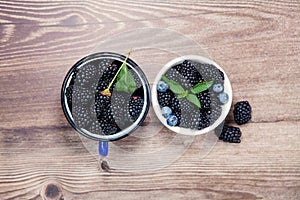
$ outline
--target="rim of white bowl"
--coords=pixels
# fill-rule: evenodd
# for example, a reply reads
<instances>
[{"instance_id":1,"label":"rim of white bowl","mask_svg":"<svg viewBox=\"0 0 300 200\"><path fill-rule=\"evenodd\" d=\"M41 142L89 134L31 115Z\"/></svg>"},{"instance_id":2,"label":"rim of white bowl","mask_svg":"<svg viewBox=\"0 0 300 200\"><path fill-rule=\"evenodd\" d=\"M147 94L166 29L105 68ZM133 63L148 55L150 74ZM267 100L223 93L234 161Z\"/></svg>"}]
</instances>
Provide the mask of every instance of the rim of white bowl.
<instances>
[{"instance_id":1,"label":"rim of white bowl","mask_svg":"<svg viewBox=\"0 0 300 200\"><path fill-rule=\"evenodd\" d=\"M198 135L207 133L213 130L217 127L224 121L230 110L232 102L232 89L231 84L227 75L225 72L217 63L210 59L202 56L196 55L183 55L185 56L178 57L168 62L158 73L153 83L152 92L152 103L154 111L161 123L169 129L177 133L187 135ZM218 68L219 69L224 73L224 92L228 93L229 98L228 102L224 105L222 105L222 112L219 118L211 125L201 130L195 130L174 126L173 127L168 125L165 118L163 117L161 113L161 109L157 99L157 84L161 79L162 75L164 75L168 70L170 68L174 66L183 62L185 60L190 60L195 62L211 64Z\"/></svg>"}]
</instances>

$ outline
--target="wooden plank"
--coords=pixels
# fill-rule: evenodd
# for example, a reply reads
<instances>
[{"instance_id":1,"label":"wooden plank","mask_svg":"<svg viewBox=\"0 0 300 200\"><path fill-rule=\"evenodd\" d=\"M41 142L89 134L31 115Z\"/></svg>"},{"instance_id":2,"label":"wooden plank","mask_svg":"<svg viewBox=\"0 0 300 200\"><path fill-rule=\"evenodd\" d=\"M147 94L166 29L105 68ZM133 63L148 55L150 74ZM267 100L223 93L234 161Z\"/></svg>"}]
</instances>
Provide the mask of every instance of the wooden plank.
<instances>
[{"instance_id":1,"label":"wooden plank","mask_svg":"<svg viewBox=\"0 0 300 200\"><path fill-rule=\"evenodd\" d=\"M112 3L108 1L25 1L0 1L0 8L0 176L0 199L63 199L148 199L300 199L300 140L299 136L300 114L300 66L299 62L300 50L300 5L298 1L219 1L137 1L125 0ZM234 94L234 101L247 100L251 103L253 110L252 123L242 126L242 143L237 145L217 142L213 150L203 159L199 159L199 147L201 139L195 141L189 149L173 164L160 170L140 173L128 173L116 170L109 172L101 170L97 159L86 150L79 137L66 122L60 107L60 89L64 76L68 70L77 60L90 53L102 41L115 34L146 27L167 28L183 34L199 43L208 53L210 57L223 67L231 80ZM161 65L143 69L151 83ZM133 139L128 138L122 142L130 149L136 148ZM135 55L137 63L142 63L149 59ZM228 123L233 124L232 113L227 118ZM151 52L151 56L160 56L162 52ZM157 126L154 119L146 126Z\"/></svg>"}]
</instances>

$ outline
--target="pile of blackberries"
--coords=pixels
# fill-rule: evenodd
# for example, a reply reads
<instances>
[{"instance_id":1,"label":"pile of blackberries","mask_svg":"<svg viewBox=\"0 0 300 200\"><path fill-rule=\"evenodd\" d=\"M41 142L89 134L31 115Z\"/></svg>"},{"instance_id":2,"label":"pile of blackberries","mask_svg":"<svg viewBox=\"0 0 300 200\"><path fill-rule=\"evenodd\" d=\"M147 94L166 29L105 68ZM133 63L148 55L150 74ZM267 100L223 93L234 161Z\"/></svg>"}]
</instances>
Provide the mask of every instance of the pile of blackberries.
<instances>
[{"instance_id":1,"label":"pile of blackberries","mask_svg":"<svg viewBox=\"0 0 300 200\"><path fill-rule=\"evenodd\" d=\"M65 94L67 99L67 103L75 123L79 128L87 130L93 134L106 135L112 135L126 128L136 121L140 115L142 111L144 103L144 94L141 81L138 75L131 68L127 69L130 70L136 82L136 90L132 93L123 92L114 90L116 82L116 80L110 88L111 96L103 95L102 96L101 91L105 90L113 79L122 64L122 62L112 59L103 59L99 60L93 61L74 70L71 79L70 83L66 90Z\"/></svg>"},{"instance_id":2,"label":"pile of blackberries","mask_svg":"<svg viewBox=\"0 0 300 200\"><path fill-rule=\"evenodd\" d=\"M234 121L239 125L245 124L251 120L251 107L248 101L239 101L241 102L237 102L234 106L233 114L234 116ZM240 128L232 126L225 125L223 128L219 137L219 139L225 141L223 142L235 143L239 143L241 142L240 138L242 134Z\"/></svg>"},{"instance_id":3,"label":"pile of blackberries","mask_svg":"<svg viewBox=\"0 0 300 200\"><path fill-rule=\"evenodd\" d=\"M170 68L164 75L169 79L177 83L187 91L190 91L192 87L199 83L213 81L213 85L208 89L197 94L196 95L202 107L200 108L196 106L185 98L180 98L174 93L166 82L162 80L158 82L157 87L158 102L162 110L162 114L166 119L167 124L170 126L178 126L183 128L187 128L195 130L200 130L210 126L219 118L222 112L222 106L228 102L228 94L224 92L224 73L212 64L205 64L187 60L186 60L181 63Z\"/></svg>"}]
</instances>

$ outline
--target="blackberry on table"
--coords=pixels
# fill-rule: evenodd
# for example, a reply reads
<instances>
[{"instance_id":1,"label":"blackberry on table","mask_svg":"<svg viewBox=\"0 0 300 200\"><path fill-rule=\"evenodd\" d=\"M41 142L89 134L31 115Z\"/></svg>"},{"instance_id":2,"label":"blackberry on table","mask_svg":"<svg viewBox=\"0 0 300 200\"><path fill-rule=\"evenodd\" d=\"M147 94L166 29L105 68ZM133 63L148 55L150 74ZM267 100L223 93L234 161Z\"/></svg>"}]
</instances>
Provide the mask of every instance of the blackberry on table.
<instances>
[{"instance_id":1,"label":"blackberry on table","mask_svg":"<svg viewBox=\"0 0 300 200\"><path fill-rule=\"evenodd\" d=\"M234 113L234 119L237 124L240 125L244 124L251 120L251 107L248 101L239 101L241 102L237 102L234 106L233 115Z\"/></svg>"},{"instance_id":2,"label":"blackberry on table","mask_svg":"<svg viewBox=\"0 0 300 200\"><path fill-rule=\"evenodd\" d=\"M241 142L240 138L242 134L239 128L237 127L229 126L225 125L222 130L221 135L220 133L219 139L225 141L223 142L235 143L239 143Z\"/></svg>"}]
</instances>

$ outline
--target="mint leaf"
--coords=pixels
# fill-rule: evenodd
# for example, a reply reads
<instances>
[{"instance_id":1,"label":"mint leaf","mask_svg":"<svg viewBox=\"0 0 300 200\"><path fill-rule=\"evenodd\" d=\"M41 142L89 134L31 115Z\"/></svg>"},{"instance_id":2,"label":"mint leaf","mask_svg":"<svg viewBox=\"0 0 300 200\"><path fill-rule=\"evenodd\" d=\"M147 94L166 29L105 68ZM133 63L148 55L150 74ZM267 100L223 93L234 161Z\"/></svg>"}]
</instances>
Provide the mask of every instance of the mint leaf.
<instances>
[{"instance_id":1,"label":"mint leaf","mask_svg":"<svg viewBox=\"0 0 300 200\"><path fill-rule=\"evenodd\" d=\"M184 89L180 84L173 80L169 79L165 76L162 76L162 80L166 82L169 86L170 90L174 93L180 95L184 93L185 91Z\"/></svg>"},{"instance_id":2,"label":"mint leaf","mask_svg":"<svg viewBox=\"0 0 300 200\"><path fill-rule=\"evenodd\" d=\"M136 89L136 83L132 74L129 70L123 77L124 77L127 88L129 92L134 92Z\"/></svg>"},{"instance_id":3,"label":"mint leaf","mask_svg":"<svg viewBox=\"0 0 300 200\"><path fill-rule=\"evenodd\" d=\"M186 89L183 93L178 95L177 98L179 98L179 99L187 97L188 93L189 94L187 90Z\"/></svg>"},{"instance_id":4,"label":"mint leaf","mask_svg":"<svg viewBox=\"0 0 300 200\"><path fill-rule=\"evenodd\" d=\"M117 77L117 81L121 79L127 72L128 71L128 67L127 67L126 63L122 63L121 68L120 66L121 69Z\"/></svg>"},{"instance_id":5,"label":"mint leaf","mask_svg":"<svg viewBox=\"0 0 300 200\"><path fill-rule=\"evenodd\" d=\"M199 108L201 108L201 104L199 100L195 94L188 94L186 97L188 101L189 101L195 105Z\"/></svg>"},{"instance_id":6,"label":"mint leaf","mask_svg":"<svg viewBox=\"0 0 300 200\"><path fill-rule=\"evenodd\" d=\"M199 93L204 91L211 87L211 86L213 83L213 81L209 81L211 82L201 82L197 84L192 87L191 92L194 94L199 94Z\"/></svg>"},{"instance_id":7,"label":"mint leaf","mask_svg":"<svg viewBox=\"0 0 300 200\"><path fill-rule=\"evenodd\" d=\"M120 81L122 80L120 79L121 80L116 83L115 88L117 91L121 91L128 92L127 89L126 84L125 86L124 81Z\"/></svg>"},{"instance_id":8,"label":"mint leaf","mask_svg":"<svg viewBox=\"0 0 300 200\"><path fill-rule=\"evenodd\" d=\"M116 79L118 81L123 77L125 73L123 69L119 72L119 73Z\"/></svg>"},{"instance_id":9,"label":"mint leaf","mask_svg":"<svg viewBox=\"0 0 300 200\"><path fill-rule=\"evenodd\" d=\"M131 72L127 70L127 72L124 72L123 76L118 80L115 86L115 89L118 91L130 92L134 92L136 88L136 84L133 76Z\"/></svg>"}]
</instances>

